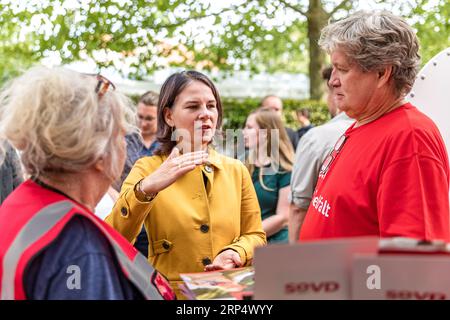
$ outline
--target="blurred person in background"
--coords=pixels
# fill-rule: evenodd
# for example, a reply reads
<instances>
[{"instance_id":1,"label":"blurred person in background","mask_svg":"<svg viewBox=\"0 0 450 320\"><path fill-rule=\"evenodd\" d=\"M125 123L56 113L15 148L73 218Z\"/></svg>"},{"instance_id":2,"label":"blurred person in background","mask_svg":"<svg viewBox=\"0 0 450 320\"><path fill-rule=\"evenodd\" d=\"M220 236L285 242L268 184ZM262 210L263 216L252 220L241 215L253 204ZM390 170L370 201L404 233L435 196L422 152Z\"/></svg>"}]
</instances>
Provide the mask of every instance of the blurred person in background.
<instances>
[{"instance_id":1,"label":"blurred person in background","mask_svg":"<svg viewBox=\"0 0 450 320\"><path fill-rule=\"evenodd\" d=\"M281 119L283 119L283 104L282 99L275 95L268 95L262 99L260 106L262 108L268 108L274 111L280 118ZM294 130L288 127L284 127L285 130L290 140L294 150L296 149L297 143L298 141L296 133Z\"/></svg>"},{"instance_id":2,"label":"blurred person in background","mask_svg":"<svg viewBox=\"0 0 450 320\"><path fill-rule=\"evenodd\" d=\"M137 113L139 132L134 132L126 135L127 151L127 157L120 181L116 186L116 190L120 191L121 186L123 182L128 175L135 162L139 159L145 156L152 156L159 145L156 139L157 127L157 106L159 97L158 93L151 91L147 91L139 98L137 106Z\"/></svg>"},{"instance_id":3,"label":"blurred person in background","mask_svg":"<svg viewBox=\"0 0 450 320\"><path fill-rule=\"evenodd\" d=\"M156 139L157 127L157 106L159 97L158 93L151 91L146 91L139 99L137 107L138 126L141 132L134 132L126 136L127 150L127 157L124 168L119 183L117 183L115 189L119 191L123 182L126 178L137 160L146 156L152 156L159 145ZM144 226L142 226L142 230L136 239L134 246L146 257L148 257L148 238ZM114 203L118 200L118 192L114 199Z\"/></svg>"},{"instance_id":4,"label":"blurred person in background","mask_svg":"<svg viewBox=\"0 0 450 320\"><path fill-rule=\"evenodd\" d=\"M322 76L327 86L327 104L332 120L323 125L313 128L307 132L299 143L296 150L295 159L292 171L291 184L289 226L289 242L294 243L298 242L300 230L306 214L311 202L313 193L317 182L321 165L339 138L354 121L338 108L333 100L332 88L329 82L331 75L332 67L326 67L322 72Z\"/></svg>"},{"instance_id":5,"label":"blurred person in background","mask_svg":"<svg viewBox=\"0 0 450 320\"><path fill-rule=\"evenodd\" d=\"M23 182L24 178L22 172L21 164L15 149L11 147L10 143L6 143L3 147L5 152L3 162L0 167L0 175L1 179L0 192L0 206L8 195Z\"/></svg>"},{"instance_id":6,"label":"blurred person in background","mask_svg":"<svg viewBox=\"0 0 450 320\"><path fill-rule=\"evenodd\" d=\"M298 122L300 123L300 127L296 132L296 148L298 145L298 143L305 133L309 131L310 129L314 127L315 126L311 124L310 119L310 110L306 108L302 108L298 110L296 110L296 114Z\"/></svg>"},{"instance_id":7,"label":"blurred person in background","mask_svg":"<svg viewBox=\"0 0 450 320\"><path fill-rule=\"evenodd\" d=\"M294 151L283 125L280 117L270 109L258 109L250 114L247 118L245 128L243 132L245 144L249 149L249 154L246 165L251 175L261 209L263 229L266 233L268 243L288 243L288 230L287 226L289 210L288 196L290 193L290 181L294 155Z\"/></svg>"}]
</instances>

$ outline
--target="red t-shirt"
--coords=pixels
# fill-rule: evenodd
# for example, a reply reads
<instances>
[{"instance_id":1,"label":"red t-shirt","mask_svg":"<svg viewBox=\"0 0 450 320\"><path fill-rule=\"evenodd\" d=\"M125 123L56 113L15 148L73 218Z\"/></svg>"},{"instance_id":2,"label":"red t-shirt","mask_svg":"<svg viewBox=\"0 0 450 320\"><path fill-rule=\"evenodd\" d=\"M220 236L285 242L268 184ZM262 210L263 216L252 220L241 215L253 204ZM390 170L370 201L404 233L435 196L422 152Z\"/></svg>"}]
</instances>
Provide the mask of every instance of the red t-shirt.
<instances>
[{"instance_id":1,"label":"red t-shirt","mask_svg":"<svg viewBox=\"0 0 450 320\"><path fill-rule=\"evenodd\" d=\"M449 202L449 166L447 154L443 140L435 124L426 116L408 103L370 123L356 128L352 125L345 133L347 138L326 173L319 176L313 198L300 233L300 240L377 235L381 237L409 237L428 240L442 239L446 241L450 241Z\"/></svg>"}]
</instances>

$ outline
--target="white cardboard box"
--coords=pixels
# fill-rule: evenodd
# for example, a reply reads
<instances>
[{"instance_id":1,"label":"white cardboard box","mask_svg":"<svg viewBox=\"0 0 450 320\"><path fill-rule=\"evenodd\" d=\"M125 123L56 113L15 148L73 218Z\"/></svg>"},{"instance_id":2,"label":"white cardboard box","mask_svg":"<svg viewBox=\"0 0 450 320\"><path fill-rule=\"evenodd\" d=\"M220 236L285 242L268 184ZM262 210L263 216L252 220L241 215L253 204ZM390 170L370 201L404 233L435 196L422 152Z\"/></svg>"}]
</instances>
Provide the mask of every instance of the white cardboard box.
<instances>
[{"instance_id":1,"label":"white cardboard box","mask_svg":"<svg viewBox=\"0 0 450 320\"><path fill-rule=\"evenodd\" d=\"M311 242L306 242L293 245L273 245L256 249L254 261L255 273L255 287L254 298L258 300L263 299L280 299L287 300L310 299L350 299L351 289L350 283L353 254L358 253L376 253L378 246L378 237L362 237L358 238L331 240L323 240Z\"/></svg>"},{"instance_id":2,"label":"white cardboard box","mask_svg":"<svg viewBox=\"0 0 450 320\"><path fill-rule=\"evenodd\" d=\"M450 299L450 255L418 254L392 254L386 255L364 254L359 254L354 257L352 277L352 299L396 299L427 300ZM377 275L379 278L379 288L374 287Z\"/></svg>"}]
</instances>

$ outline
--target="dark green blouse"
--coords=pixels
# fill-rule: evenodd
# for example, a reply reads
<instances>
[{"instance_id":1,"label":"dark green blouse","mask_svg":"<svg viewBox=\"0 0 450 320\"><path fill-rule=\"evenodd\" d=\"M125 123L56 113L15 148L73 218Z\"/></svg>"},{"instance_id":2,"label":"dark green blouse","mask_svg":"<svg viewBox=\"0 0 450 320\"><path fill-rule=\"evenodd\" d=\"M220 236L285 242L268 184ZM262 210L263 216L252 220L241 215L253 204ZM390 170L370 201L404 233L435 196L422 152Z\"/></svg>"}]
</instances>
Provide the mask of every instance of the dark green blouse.
<instances>
[{"instance_id":1,"label":"dark green blouse","mask_svg":"<svg viewBox=\"0 0 450 320\"><path fill-rule=\"evenodd\" d=\"M262 179L265 187L271 189L269 190L264 189L261 183L259 176L260 168L256 166L252 174L252 180L255 188L262 214L262 220L276 214L276 210L279 196L279 190L290 185L291 172L283 171L273 172L269 165L268 167L263 167L263 172ZM288 228L286 227L274 234L267 239L269 243L288 243Z\"/></svg>"}]
</instances>

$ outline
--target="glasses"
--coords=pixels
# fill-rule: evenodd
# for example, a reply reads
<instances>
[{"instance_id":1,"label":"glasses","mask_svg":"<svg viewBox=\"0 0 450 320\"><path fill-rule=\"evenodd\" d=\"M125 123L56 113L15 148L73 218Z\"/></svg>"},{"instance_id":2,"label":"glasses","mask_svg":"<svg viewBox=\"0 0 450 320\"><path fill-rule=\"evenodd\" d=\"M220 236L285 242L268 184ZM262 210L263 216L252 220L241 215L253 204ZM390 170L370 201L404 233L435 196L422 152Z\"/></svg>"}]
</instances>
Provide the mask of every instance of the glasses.
<instances>
[{"instance_id":1,"label":"glasses","mask_svg":"<svg viewBox=\"0 0 450 320\"><path fill-rule=\"evenodd\" d=\"M102 98L107 91L111 88L114 90L116 89L115 85L108 79L100 74L96 74L84 73L84 75L96 77L97 81L98 81L96 87L95 86L95 91L100 99Z\"/></svg>"},{"instance_id":2,"label":"glasses","mask_svg":"<svg viewBox=\"0 0 450 320\"><path fill-rule=\"evenodd\" d=\"M335 145L333 149L325 159L323 163L322 164L319 175L325 175L328 171L331 165L339 153L342 149L347 138L347 137L344 133L338 140Z\"/></svg>"}]
</instances>

